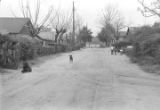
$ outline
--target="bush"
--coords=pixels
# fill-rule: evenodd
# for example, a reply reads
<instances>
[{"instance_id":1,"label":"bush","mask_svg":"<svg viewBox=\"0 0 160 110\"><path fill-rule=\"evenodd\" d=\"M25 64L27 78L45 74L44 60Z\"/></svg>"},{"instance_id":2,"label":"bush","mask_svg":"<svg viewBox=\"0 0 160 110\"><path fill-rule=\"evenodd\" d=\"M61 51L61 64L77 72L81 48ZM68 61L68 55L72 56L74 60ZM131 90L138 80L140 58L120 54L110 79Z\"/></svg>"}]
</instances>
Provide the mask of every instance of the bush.
<instances>
[{"instance_id":1,"label":"bush","mask_svg":"<svg viewBox=\"0 0 160 110\"><path fill-rule=\"evenodd\" d=\"M25 60L32 59L35 57L35 48L33 44L29 43L21 43L20 46L20 60L27 59Z\"/></svg>"},{"instance_id":2,"label":"bush","mask_svg":"<svg viewBox=\"0 0 160 110\"><path fill-rule=\"evenodd\" d=\"M137 62L143 65L148 64L160 65L160 28L156 27L146 26L142 26L144 27L140 27L136 29L137 30L133 32L135 33L130 34L127 36L127 40L128 40L133 43L133 47L134 47L132 51L128 51L127 54L128 55L132 57L131 59L133 62Z\"/></svg>"},{"instance_id":3,"label":"bush","mask_svg":"<svg viewBox=\"0 0 160 110\"><path fill-rule=\"evenodd\" d=\"M116 47L117 47L121 48L126 47L130 45L132 45L132 43L128 41L120 41L118 42L117 42L113 45Z\"/></svg>"},{"instance_id":4,"label":"bush","mask_svg":"<svg viewBox=\"0 0 160 110\"><path fill-rule=\"evenodd\" d=\"M139 36L136 36L136 39L134 39L133 48L134 46L132 53L132 55L130 55L138 59L140 63L144 64L147 63L156 64L160 64L160 34L156 33L152 34L151 34L147 36L140 36L143 34L139 34ZM142 31L142 33L144 32L146 31ZM140 33L139 30L138 33ZM152 32L147 32L150 33Z\"/></svg>"}]
</instances>

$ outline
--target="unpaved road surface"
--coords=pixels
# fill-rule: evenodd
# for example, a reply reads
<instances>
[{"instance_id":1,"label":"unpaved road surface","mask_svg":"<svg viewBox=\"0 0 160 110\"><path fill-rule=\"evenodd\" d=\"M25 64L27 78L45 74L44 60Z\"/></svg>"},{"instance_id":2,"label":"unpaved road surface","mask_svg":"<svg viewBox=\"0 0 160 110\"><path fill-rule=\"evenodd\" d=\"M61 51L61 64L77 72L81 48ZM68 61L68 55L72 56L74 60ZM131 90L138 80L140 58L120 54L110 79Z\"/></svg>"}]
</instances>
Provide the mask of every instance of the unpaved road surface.
<instances>
[{"instance_id":1,"label":"unpaved road surface","mask_svg":"<svg viewBox=\"0 0 160 110\"><path fill-rule=\"evenodd\" d=\"M130 63L128 58L123 55L111 56L109 50L105 48L103 49L94 48L90 49L84 49L80 51L72 52L74 58L74 62L72 63L69 62L69 53L62 54L58 57L54 57L40 65L33 67L33 72L26 74L20 74L20 72L14 71L13 73L5 74L1 75L1 90L0 95L1 100L0 104L1 110L160 110L160 77L152 74L143 72L139 67L134 64ZM7 77L12 74L15 76Z\"/></svg>"}]
</instances>

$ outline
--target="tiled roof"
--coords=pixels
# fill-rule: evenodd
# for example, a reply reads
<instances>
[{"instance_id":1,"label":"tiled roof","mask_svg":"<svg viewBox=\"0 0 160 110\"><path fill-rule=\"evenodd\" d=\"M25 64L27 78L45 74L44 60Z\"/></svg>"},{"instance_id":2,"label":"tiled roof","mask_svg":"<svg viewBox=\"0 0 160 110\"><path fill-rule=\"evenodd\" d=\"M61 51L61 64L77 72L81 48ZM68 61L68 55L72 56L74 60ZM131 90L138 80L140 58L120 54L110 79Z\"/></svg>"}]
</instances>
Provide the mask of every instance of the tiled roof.
<instances>
[{"instance_id":1,"label":"tiled roof","mask_svg":"<svg viewBox=\"0 0 160 110\"><path fill-rule=\"evenodd\" d=\"M19 33L26 23L30 21L30 19L28 18L11 18L3 17L1 18L0 19L0 32L4 32L7 33L5 32L12 33Z\"/></svg>"}]
</instances>

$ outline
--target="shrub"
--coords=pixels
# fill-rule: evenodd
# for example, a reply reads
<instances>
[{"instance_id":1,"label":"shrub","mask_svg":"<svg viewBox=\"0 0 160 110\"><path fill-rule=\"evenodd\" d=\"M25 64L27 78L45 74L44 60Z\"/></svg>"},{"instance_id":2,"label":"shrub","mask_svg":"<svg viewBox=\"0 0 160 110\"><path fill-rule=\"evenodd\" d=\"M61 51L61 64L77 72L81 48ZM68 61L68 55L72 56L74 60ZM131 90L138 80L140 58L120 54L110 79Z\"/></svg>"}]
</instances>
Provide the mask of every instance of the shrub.
<instances>
[{"instance_id":1,"label":"shrub","mask_svg":"<svg viewBox=\"0 0 160 110\"><path fill-rule=\"evenodd\" d=\"M126 47L132 44L131 42L127 41L121 41L117 42L113 45L116 47L117 47L121 48Z\"/></svg>"},{"instance_id":2,"label":"shrub","mask_svg":"<svg viewBox=\"0 0 160 110\"><path fill-rule=\"evenodd\" d=\"M135 40L133 44L134 48L133 49L132 56L137 57L135 58L139 59L139 62L143 64L147 63L156 64L160 64L160 34L153 34L146 37L147 36L140 36L137 40L137 41Z\"/></svg>"},{"instance_id":3,"label":"shrub","mask_svg":"<svg viewBox=\"0 0 160 110\"><path fill-rule=\"evenodd\" d=\"M134 33L132 33L127 36L127 40L128 40L133 43L133 48L134 46L133 50L127 52L127 56L128 55L132 57L131 59L133 62L137 62L143 65L144 64L151 64L158 65L156 64L160 65L160 28L156 27L146 26L142 26L144 27L137 28L135 32L134 30Z\"/></svg>"}]
</instances>

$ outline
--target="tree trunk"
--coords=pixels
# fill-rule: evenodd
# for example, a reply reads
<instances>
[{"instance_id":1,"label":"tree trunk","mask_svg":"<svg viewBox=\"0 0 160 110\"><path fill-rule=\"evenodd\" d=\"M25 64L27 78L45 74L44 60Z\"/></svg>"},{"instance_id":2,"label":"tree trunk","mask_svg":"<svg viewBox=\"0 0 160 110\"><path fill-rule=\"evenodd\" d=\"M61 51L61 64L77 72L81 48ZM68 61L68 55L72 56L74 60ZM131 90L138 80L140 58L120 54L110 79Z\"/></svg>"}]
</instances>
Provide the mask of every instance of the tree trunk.
<instances>
[{"instance_id":1,"label":"tree trunk","mask_svg":"<svg viewBox=\"0 0 160 110\"><path fill-rule=\"evenodd\" d=\"M57 33L55 36L55 44L56 42L55 47L55 53L57 53L57 47L58 41L57 43L59 34Z\"/></svg>"}]
</instances>

